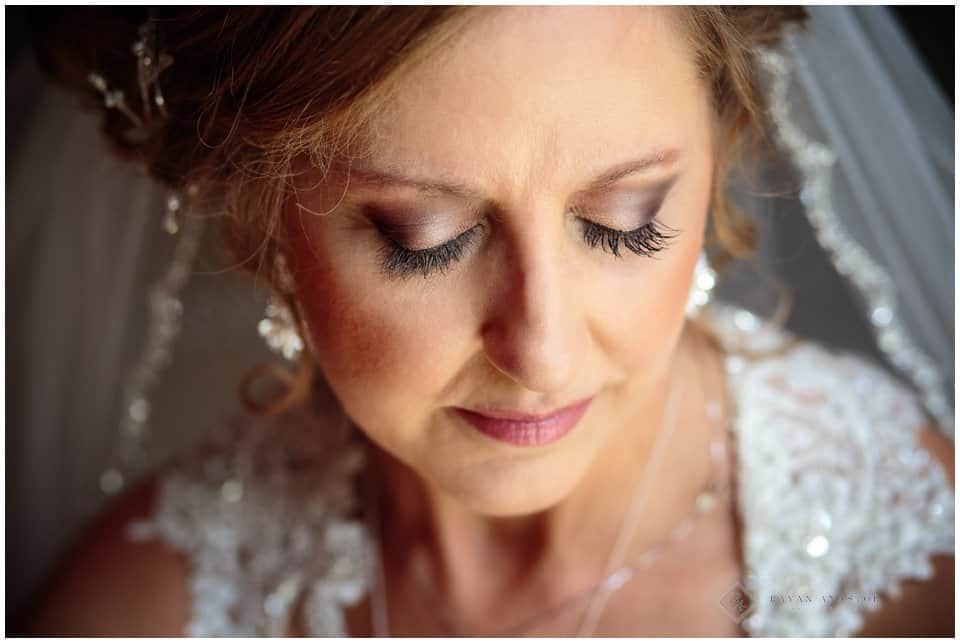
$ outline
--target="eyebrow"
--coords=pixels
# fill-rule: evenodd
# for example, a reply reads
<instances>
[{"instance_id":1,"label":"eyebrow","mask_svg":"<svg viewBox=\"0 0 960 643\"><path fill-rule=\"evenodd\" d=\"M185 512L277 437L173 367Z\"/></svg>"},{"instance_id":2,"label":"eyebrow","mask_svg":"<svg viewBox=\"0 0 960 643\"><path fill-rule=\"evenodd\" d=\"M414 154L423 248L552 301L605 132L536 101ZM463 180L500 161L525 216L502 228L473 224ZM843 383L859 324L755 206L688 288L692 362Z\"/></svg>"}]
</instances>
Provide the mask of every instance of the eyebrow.
<instances>
[{"instance_id":1,"label":"eyebrow","mask_svg":"<svg viewBox=\"0 0 960 643\"><path fill-rule=\"evenodd\" d=\"M430 195L442 195L451 196L466 200L487 200L487 197L475 189L456 181L435 180L404 175L401 170L390 167L379 168L372 165L355 165L351 164L346 172L349 181L372 187L409 187ZM580 189L576 193L597 192L609 187L625 177L660 166L671 164L679 158L679 153L675 148L657 151L634 160L620 163L604 171L589 181L585 187Z\"/></svg>"}]
</instances>

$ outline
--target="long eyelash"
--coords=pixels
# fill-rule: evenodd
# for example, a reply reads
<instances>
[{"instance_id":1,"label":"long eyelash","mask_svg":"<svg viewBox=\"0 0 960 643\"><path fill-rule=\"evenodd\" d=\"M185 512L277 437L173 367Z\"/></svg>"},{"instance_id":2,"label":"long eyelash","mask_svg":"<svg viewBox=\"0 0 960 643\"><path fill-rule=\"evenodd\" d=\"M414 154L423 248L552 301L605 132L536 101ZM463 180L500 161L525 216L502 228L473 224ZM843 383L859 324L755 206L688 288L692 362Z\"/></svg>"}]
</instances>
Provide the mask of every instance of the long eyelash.
<instances>
[{"instance_id":1,"label":"long eyelash","mask_svg":"<svg viewBox=\"0 0 960 643\"><path fill-rule=\"evenodd\" d=\"M442 245L422 250L413 250L403 247L387 235L383 235L385 242L381 255L381 270L390 277L407 278L419 273L425 278L436 272L445 272L461 259L473 239L478 228L474 227ZM585 229L583 235L587 244L592 247L598 247L619 257L621 245L637 255L651 257L668 247L669 243L679 232L656 219L631 231L616 230L582 218Z\"/></svg>"},{"instance_id":2,"label":"long eyelash","mask_svg":"<svg viewBox=\"0 0 960 643\"><path fill-rule=\"evenodd\" d=\"M381 268L383 272L390 276L406 278L419 273L425 278L435 271L444 272L461 259L465 251L471 242L478 228L474 227L462 233L457 237L439 246L421 250L412 250L404 247L388 236L384 235L386 243L381 254L382 264Z\"/></svg>"},{"instance_id":3,"label":"long eyelash","mask_svg":"<svg viewBox=\"0 0 960 643\"><path fill-rule=\"evenodd\" d=\"M669 241L676 237L679 231L670 227L656 219L638 228L628 231L615 230L585 219L580 219L585 226L583 236L587 244L594 248L600 246L603 250L620 257L620 245L638 255L646 257L652 257L669 246Z\"/></svg>"}]
</instances>

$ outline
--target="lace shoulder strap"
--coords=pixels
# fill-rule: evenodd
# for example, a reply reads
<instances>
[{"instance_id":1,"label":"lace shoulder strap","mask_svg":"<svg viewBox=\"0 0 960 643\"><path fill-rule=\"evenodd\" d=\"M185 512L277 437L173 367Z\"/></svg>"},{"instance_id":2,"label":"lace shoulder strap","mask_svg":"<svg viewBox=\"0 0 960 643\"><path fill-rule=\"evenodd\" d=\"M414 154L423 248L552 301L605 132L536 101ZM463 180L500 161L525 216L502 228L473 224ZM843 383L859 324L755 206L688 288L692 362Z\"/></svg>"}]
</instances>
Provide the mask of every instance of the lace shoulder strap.
<instances>
[{"instance_id":1,"label":"lace shoulder strap","mask_svg":"<svg viewBox=\"0 0 960 643\"><path fill-rule=\"evenodd\" d=\"M880 609L883 593L896 598L902 580L929 578L933 573L930 556L954 553L954 492L942 468L917 442L915 430L927 422L916 394L874 362L853 353L837 352L769 325L744 310L718 307L713 313L712 326L728 349L727 370L738 413L735 425L739 463L738 498L744 526L744 555L748 570L746 593L753 601L744 627L754 636L844 636L862 629L864 612Z\"/></svg>"},{"instance_id":2,"label":"lace shoulder strap","mask_svg":"<svg viewBox=\"0 0 960 643\"><path fill-rule=\"evenodd\" d=\"M363 524L348 517L356 511L352 482L363 457L361 449L330 438L336 429L304 409L270 421L243 416L212 435L200 447L190 452L159 480L154 514L147 520L131 524L128 535L135 540L158 539L184 553L191 562L191 619L184 629L188 636L287 635L295 607L302 602L307 627L312 635L344 635L343 606L357 603L366 593L369 567L368 539Z\"/></svg>"}]
</instances>

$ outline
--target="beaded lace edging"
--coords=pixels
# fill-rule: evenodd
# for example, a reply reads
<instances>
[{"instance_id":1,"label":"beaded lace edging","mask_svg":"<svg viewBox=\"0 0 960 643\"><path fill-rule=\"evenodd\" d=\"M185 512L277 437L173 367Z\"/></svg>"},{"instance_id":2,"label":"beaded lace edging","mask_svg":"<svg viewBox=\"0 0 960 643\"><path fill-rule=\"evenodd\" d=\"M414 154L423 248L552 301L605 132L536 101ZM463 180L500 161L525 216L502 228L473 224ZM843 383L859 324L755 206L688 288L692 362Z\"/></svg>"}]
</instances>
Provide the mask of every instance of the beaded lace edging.
<instances>
[{"instance_id":1,"label":"beaded lace edging","mask_svg":"<svg viewBox=\"0 0 960 643\"><path fill-rule=\"evenodd\" d=\"M737 349L769 349L792 339L788 332L765 326L746 311L729 308L717 314L718 330L732 349L728 357L728 374L737 400L750 400L739 409L736 425L741 477L739 491L745 526L744 554L749 572L745 585L753 604L744 625L752 636L845 636L863 627L865 613L881 607L882 593L896 598L901 581L932 576L931 555L954 553L954 493L942 468L916 443L914 431L926 420L915 394L880 367L855 354L832 352L810 341L801 341L777 359L747 361L737 355Z\"/></svg>"},{"instance_id":2,"label":"beaded lace edging","mask_svg":"<svg viewBox=\"0 0 960 643\"><path fill-rule=\"evenodd\" d=\"M188 636L286 635L292 626L291 618L302 602L306 630L317 635L345 636L344 607L355 604L366 595L370 576L370 542L363 522L351 518L356 506L352 483L362 463L362 452L354 445L331 445L322 431L303 430L303 426L317 427L318 418L300 413L278 422L265 423L247 417L207 441L206 448L187 459L160 481L153 518L130 525L129 536L135 540L158 538L187 555L193 566L190 583L192 615L185 632Z\"/></svg>"}]
</instances>

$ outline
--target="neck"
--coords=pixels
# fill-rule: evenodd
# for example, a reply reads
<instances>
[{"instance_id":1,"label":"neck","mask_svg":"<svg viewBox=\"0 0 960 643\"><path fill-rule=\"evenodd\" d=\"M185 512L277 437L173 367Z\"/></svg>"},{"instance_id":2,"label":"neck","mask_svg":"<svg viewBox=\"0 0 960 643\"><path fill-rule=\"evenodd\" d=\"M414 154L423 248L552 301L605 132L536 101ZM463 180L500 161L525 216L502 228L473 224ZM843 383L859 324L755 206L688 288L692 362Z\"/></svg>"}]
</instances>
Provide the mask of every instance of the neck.
<instances>
[{"instance_id":1,"label":"neck","mask_svg":"<svg viewBox=\"0 0 960 643\"><path fill-rule=\"evenodd\" d=\"M695 496L709 475L708 424L703 413L707 393L701 383L704 355L695 355L694 341L685 331L667 367L645 394L626 390L625 399L640 399L618 420L624 428L607 442L573 492L551 508L531 515L506 518L483 516L469 510L381 450L374 448L374 461L385 495L382 501L382 533L386 534L383 554L396 578L420 577L419 584L431 586L463 620L482 622L492 613L503 614L502 597L508 596L519 615L525 610L517 596L532 595L532 611L597 584L606 570L610 550L623 530L625 513L640 492L640 510L627 549L638 553L658 543L692 508ZM678 406L673 409L673 432L659 448L654 462L651 457L667 417L671 385L681 389L673 392ZM649 464L645 483L639 485Z\"/></svg>"}]
</instances>

